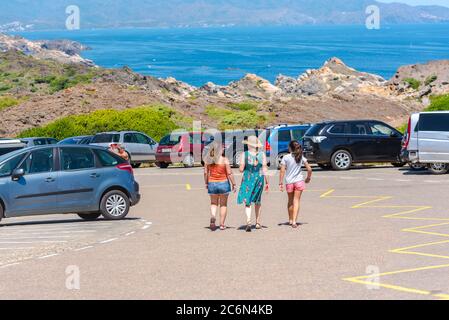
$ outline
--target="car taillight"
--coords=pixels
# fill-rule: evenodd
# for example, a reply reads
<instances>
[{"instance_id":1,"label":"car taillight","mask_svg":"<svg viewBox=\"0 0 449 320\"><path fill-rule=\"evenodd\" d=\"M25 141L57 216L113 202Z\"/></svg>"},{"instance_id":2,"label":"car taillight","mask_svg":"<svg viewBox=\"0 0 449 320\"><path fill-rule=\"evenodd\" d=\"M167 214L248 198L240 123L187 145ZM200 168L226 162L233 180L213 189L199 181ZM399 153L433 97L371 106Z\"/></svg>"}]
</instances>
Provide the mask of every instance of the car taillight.
<instances>
[{"instance_id":1,"label":"car taillight","mask_svg":"<svg viewBox=\"0 0 449 320\"><path fill-rule=\"evenodd\" d=\"M411 118L410 116L408 124L407 131L403 144L403 148L406 149L408 148L410 142L411 134Z\"/></svg>"},{"instance_id":2,"label":"car taillight","mask_svg":"<svg viewBox=\"0 0 449 320\"><path fill-rule=\"evenodd\" d=\"M325 136L312 136L311 139L313 142L318 144L322 142L328 138Z\"/></svg>"},{"instance_id":3,"label":"car taillight","mask_svg":"<svg viewBox=\"0 0 449 320\"><path fill-rule=\"evenodd\" d=\"M267 141L266 140L265 149L267 151L271 151L271 146L269 142Z\"/></svg>"},{"instance_id":4,"label":"car taillight","mask_svg":"<svg viewBox=\"0 0 449 320\"><path fill-rule=\"evenodd\" d=\"M122 163L124 164L120 164L115 167L121 170L127 171L132 175L134 174L133 169L131 165L126 163Z\"/></svg>"}]
</instances>

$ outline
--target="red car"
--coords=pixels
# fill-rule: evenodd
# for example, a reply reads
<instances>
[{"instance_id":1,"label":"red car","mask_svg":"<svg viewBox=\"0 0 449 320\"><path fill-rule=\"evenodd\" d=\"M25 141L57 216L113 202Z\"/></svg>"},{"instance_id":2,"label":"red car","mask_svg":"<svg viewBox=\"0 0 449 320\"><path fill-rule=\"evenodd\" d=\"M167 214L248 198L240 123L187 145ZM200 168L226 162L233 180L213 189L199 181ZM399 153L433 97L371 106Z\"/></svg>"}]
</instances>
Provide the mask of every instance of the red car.
<instances>
[{"instance_id":1,"label":"red car","mask_svg":"<svg viewBox=\"0 0 449 320\"><path fill-rule=\"evenodd\" d=\"M204 147L214 140L210 135L206 135L200 132L181 132L179 133L173 133L162 138L157 149L156 156L156 165L161 168L166 168L171 164L181 163L186 167L193 167L197 163L202 163L202 155Z\"/></svg>"}]
</instances>

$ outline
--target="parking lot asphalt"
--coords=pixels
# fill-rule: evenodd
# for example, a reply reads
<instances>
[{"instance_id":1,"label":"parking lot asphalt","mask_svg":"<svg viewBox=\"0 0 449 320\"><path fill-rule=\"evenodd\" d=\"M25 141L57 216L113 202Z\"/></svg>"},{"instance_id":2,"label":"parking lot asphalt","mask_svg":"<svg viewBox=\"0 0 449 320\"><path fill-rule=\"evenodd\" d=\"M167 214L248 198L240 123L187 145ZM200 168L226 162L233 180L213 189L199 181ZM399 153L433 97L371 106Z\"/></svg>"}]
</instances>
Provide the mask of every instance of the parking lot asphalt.
<instances>
[{"instance_id":1,"label":"parking lot asphalt","mask_svg":"<svg viewBox=\"0 0 449 320\"><path fill-rule=\"evenodd\" d=\"M209 215L209 200L204 186L201 168L140 169L135 172L143 195L142 202L132 210L128 220L114 222L106 221L84 222L70 216L52 216L10 219L3 220L0 230L0 294L3 299L88 299L382 299L449 299L449 216L448 199L449 175L439 176L389 167L360 167L347 172L314 170L313 180L303 198L299 230L287 227L286 194L277 191L278 179L276 171L270 179L271 191L263 197L263 229L248 233L241 229L245 222L244 209L236 204L236 195L230 196L228 230L212 232L208 229ZM79 289L66 285L74 267L79 271Z\"/></svg>"}]
</instances>

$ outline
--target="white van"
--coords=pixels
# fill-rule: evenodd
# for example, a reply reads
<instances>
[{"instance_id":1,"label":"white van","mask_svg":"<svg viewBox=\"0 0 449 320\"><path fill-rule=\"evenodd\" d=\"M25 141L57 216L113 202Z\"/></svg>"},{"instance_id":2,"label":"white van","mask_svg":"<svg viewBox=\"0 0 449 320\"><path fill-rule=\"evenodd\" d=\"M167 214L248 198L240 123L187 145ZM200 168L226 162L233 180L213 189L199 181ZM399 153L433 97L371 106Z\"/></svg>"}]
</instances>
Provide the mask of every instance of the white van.
<instances>
[{"instance_id":1,"label":"white van","mask_svg":"<svg viewBox=\"0 0 449 320\"><path fill-rule=\"evenodd\" d=\"M413 164L420 164L427 165L432 172L436 174L446 174L449 170L449 111L444 111L440 112L425 112L412 114L409 120L408 127L403 142L402 158Z\"/></svg>"}]
</instances>

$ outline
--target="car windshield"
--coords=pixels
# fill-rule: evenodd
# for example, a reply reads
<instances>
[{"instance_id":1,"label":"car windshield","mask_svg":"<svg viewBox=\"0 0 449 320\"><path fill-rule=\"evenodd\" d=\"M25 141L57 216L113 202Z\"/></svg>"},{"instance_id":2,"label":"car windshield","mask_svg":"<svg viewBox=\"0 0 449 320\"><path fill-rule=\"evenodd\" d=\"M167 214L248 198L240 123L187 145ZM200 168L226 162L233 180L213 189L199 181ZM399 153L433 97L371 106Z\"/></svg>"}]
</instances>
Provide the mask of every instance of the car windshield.
<instances>
[{"instance_id":1,"label":"car windshield","mask_svg":"<svg viewBox=\"0 0 449 320\"><path fill-rule=\"evenodd\" d=\"M162 138L160 142L160 145L171 146L173 146L179 143L181 139L181 135L177 135L175 134L173 135L168 135Z\"/></svg>"},{"instance_id":2,"label":"car windshield","mask_svg":"<svg viewBox=\"0 0 449 320\"><path fill-rule=\"evenodd\" d=\"M13 157L21 152L23 150L19 149L21 150L16 150L6 154L2 155L0 155L0 163L1 163L6 160Z\"/></svg>"},{"instance_id":3,"label":"car windshield","mask_svg":"<svg viewBox=\"0 0 449 320\"><path fill-rule=\"evenodd\" d=\"M323 124L316 124L318 125L313 125L305 134L305 136L315 136L319 135L322 130L323 129L325 125Z\"/></svg>"}]
</instances>

